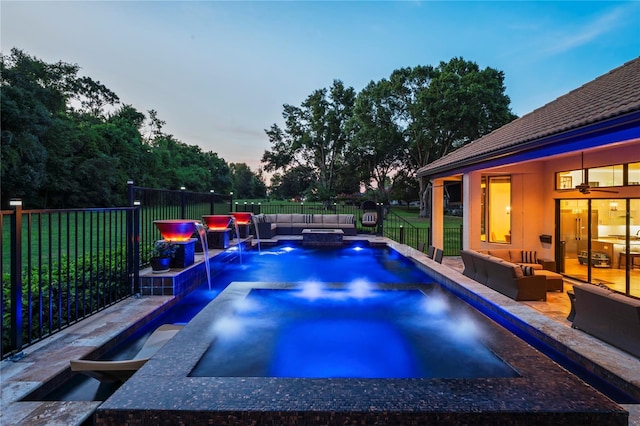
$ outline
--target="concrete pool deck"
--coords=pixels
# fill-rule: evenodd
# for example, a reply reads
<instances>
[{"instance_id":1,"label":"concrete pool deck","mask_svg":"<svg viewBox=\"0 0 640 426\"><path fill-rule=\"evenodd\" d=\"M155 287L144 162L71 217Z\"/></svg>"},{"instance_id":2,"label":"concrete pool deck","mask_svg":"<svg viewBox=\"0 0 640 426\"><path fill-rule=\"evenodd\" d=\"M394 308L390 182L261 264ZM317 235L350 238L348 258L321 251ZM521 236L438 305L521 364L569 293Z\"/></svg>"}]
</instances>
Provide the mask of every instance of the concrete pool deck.
<instances>
[{"instance_id":1,"label":"concrete pool deck","mask_svg":"<svg viewBox=\"0 0 640 426\"><path fill-rule=\"evenodd\" d=\"M21 401L25 396L40 388L43 384L58 381L68 376L68 360L85 356L125 330L130 324L141 320L170 301L170 297L155 296L138 299L130 298L59 333L25 350L25 357L16 361L2 361L0 376L2 395L0 423L4 425L15 424L81 424L103 403L98 401ZM557 340L584 359L584 363L596 365L634 387L640 389L640 360L577 330L570 329L570 323L565 318L569 311L567 295L563 293L550 293L548 302L515 302L502 296L479 284L471 282L464 284L485 299L504 309L537 330ZM459 268L459 259L446 257L442 265L437 264L415 250L376 237L366 237L381 242L388 242L401 253L415 258L437 272L454 278L459 282L464 277L455 270ZM630 414L629 425L640 425L640 411L636 405L623 405Z\"/></svg>"}]
</instances>

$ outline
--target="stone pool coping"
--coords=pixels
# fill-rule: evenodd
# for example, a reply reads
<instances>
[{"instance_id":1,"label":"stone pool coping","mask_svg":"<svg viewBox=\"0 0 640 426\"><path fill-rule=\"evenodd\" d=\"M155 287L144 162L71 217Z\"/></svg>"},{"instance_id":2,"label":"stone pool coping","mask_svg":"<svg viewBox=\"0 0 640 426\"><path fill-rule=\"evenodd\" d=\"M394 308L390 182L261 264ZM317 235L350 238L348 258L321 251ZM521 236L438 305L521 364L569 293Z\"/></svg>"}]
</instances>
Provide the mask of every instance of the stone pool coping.
<instances>
[{"instance_id":1,"label":"stone pool coping","mask_svg":"<svg viewBox=\"0 0 640 426\"><path fill-rule=\"evenodd\" d=\"M217 319L232 311L234 302L245 297L252 288L286 289L296 287L295 283L236 283L231 284L96 411L96 425L141 423L170 424L178 421L186 424L211 422L215 424L341 424L346 423L369 424L424 424L432 422L440 424L505 424L524 422L529 425L545 424L568 425L627 425L628 414L623 408L595 390L501 327L494 327L500 338L492 339L488 347L520 373L520 377L476 379L311 379L256 377L189 377L190 373L210 345L209 339L203 337ZM385 285L389 289L422 289L424 284L408 285Z\"/></svg>"}]
</instances>

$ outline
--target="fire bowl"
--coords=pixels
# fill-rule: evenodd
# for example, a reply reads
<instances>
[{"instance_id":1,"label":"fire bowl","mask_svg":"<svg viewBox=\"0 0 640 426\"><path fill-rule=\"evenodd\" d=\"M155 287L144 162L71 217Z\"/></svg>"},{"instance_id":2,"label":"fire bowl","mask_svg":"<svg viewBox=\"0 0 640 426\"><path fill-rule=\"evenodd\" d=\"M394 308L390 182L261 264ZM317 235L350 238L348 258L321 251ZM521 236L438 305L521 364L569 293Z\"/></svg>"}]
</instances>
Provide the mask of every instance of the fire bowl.
<instances>
[{"instance_id":1,"label":"fire bowl","mask_svg":"<svg viewBox=\"0 0 640 426\"><path fill-rule=\"evenodd\" d=\"M238 225L243 225L250 224L251 222L252 213L248 212L234 212L232 213L231 213L235 218Z\"/></svg>"},{"instance_id":2,"label":"fire bowl","mask_svg":"<svg viewBox=\"0 0 640 426\"><path fill-rule=\"evenodd\" d=\"M227 229L233 217L229 215L206 215L202 217L204 222L209 230L216 230L218 231Z\"/></svg>"},{"instance_id":3,"label":"fire bowl","mask_svg":"<svg viewBox=\"0 0 640 426\"><path fill-rule=\"evenodd\" d=\"M163 239L174 242L188 241L190 239L196 228L196 221L192 220L157 220L153 222L162 235Z\"/></svg>"}]
</instances>

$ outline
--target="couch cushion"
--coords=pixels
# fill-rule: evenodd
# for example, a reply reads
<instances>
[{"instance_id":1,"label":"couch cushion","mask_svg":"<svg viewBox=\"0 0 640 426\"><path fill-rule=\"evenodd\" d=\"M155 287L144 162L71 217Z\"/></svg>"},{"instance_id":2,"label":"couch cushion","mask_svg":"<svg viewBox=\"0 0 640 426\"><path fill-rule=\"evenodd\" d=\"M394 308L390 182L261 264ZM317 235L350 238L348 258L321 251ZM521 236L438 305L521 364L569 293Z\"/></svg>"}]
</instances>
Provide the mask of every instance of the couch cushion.
<instances>
[{"instance_id":1,"label":"couch cushion","mask_svg":"<svg viewBox=\"0 0 640 426\"><path fill-rule=\"evenodd\" d=\"M291 216L290 222L292 223L301 224L307 223L306 220L306 216L308 215L300 214L293 214L289 215Z\"/></svg>"},{"instance_id":2,"label":"couch cushion","mask_svg":"<svg viewBox=\"0 0 640 426\"><path fill-rule=\"evenodd\" d=\"M338 215L338 222L341 224L354 224L355 222L354 215L350 214L342 214Z\"/></svg>"},{"instance_id":3,"label":"couch cushion","mask_svg":"<svg viewBox=\"0 0 640 426\"><path fill-rule=\"evenodd\" d=\"M323 224L330 224L328 225L334 224L338 224L338 215L334 214L329 214L327 215L323 215L323 219L322 220Z\"/></svg>"},{"instance_id":4,"label":"couch cushion","mask_svg":"<svg viewBox=\"0 0 640 426\"><path fill-rule=\"evenodd\" d=\"M486 254L502 259L502 260L511 261L509 250L503 249L492 249L494 250L490 250L486 251Z\"/></svg>"},{"instance_id":5,"label":"couch cushion","mask_svg":"<svg viewBox=\"0 0 640 426\"><path fill-rule=\"evenodd\" d=\"M264 221L269 223L273 223L277 222L277 214L265 214L264 217Z\"/></svg>"},{"instance_id":6,"label":"couch cushion","mask_svg":"<svg viewBox=\"0 0 640 426\"><path fill-rule=\"evenodd\" d=\"M291 214L283 214L279 213L278 215L277 213L277 222L280 224L290 224L291 222Z\"/></svg>"}]
</instances>

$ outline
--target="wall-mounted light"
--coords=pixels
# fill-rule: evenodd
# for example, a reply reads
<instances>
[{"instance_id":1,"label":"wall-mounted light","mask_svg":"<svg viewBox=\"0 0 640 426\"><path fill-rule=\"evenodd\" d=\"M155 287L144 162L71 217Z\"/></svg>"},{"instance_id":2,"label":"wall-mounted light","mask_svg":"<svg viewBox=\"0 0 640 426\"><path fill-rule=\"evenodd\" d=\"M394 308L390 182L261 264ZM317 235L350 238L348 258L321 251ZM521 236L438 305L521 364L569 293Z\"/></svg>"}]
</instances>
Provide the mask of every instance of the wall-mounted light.
<instances>
[{"instance_id":1,"label":"wall-mounted light","mask_svg":"<svg viewBox=\"0 0 640 426\"><path fill-rule=\"evenodd\" d=\"M18 198L14 198L9 200L9 206L13 207L22 206L22 200Z\"/></svg>"},{"instance_id":2,"label":"wall-mounted light","mask_svg":"<svg viewBox=\"0 0 640 426\"><path fill-rule=\"evenodd\" d=\"M610 211L617 211L618 209L618 205L617 201L611 201L609 204Z\"/></svg>"},{"instance_id":3,"label":"wall-mounted light","mask_svg":"<svg viewBox=\"0 0 640 426\"><path fill-rule=\"evenodd\" d=\"M508 215L509 215L511 211L511 207L510 206L506 206L505 208L507 216Z\"/></svg>"}]
</instances>

